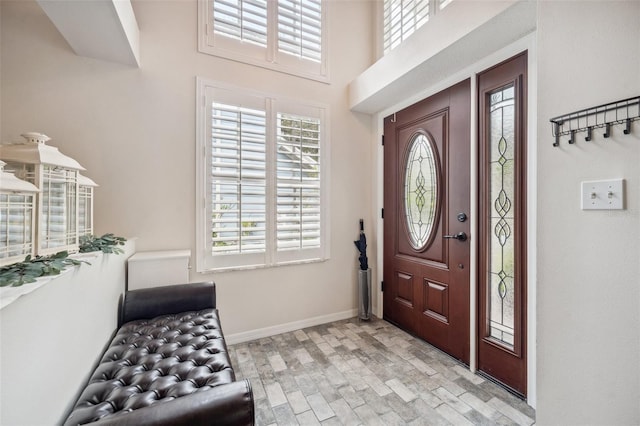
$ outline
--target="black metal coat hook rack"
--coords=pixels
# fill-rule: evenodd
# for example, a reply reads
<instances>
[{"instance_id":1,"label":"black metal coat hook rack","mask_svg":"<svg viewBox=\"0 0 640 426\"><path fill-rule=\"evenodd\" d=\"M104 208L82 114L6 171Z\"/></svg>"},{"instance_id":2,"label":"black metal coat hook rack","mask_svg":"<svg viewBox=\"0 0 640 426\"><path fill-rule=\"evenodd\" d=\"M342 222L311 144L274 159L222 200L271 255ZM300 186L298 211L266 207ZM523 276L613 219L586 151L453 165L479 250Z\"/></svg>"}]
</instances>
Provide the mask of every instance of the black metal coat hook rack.
<instances>
[{"instance_id":1,"label":"black metal coat hook rack","mask_svg":"<svg viewBox=\"0 0 640 426\"><path fill-rule=\"evenodd\" d=\"M552 134L555 139L553 146L558 147L560 143L561 136L569 136L568 144L576 144L576 133L585 132L585 141L591 141L593 136L593 129L604 128L603 138L608 138L611 136L612 126L624 124L623 134L630 134L632 129L632 122L640 119L640 96L588 108L549 119L552 124Z\"/></svg>"}]
</instances>

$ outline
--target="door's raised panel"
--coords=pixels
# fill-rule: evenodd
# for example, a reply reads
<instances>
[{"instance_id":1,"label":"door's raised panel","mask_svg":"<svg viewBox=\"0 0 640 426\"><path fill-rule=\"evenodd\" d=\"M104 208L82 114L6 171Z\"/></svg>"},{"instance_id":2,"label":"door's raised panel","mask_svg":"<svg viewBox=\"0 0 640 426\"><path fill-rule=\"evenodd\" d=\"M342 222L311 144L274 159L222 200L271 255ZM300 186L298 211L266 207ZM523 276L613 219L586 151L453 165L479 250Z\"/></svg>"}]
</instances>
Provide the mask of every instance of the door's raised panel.
<instances>
[{"instance_id":1,"label":"door's raised panel","mask_svg":"<svg viewBox=\"0 0 640 426\"><path fill-rule=\"evenodd\" d=\"M424 286L423 292L424 302L424 314L448 324L449 314L449 289L447 284L437 283L425 279L423 282Z\"/></svg>"},{"instance_id":2,"label":"door's raised panel","mask_svg":"<svg viewBox=\"0 0 640 426\"><path fill-rule=\"evenodd\" d=\"M405 305L409 307L413 307L413 276L406 273L401 272L397 272L396 279L397 288L396 301Z\"/></svg>"}]
</instances>

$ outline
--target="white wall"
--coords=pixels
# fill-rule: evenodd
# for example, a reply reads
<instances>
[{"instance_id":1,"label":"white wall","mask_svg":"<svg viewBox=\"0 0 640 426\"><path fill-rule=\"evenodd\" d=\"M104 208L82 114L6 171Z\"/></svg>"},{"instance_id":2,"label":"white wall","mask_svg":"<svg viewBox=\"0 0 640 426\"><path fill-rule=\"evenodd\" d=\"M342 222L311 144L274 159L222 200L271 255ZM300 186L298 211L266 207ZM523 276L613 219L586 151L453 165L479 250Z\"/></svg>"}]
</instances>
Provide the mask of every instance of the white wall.
<instances>
[{"instance_id":1,"label":"white wall","mask_svg":"<svg viewBox=\"0 0 640 426\"><path fill-rule=\"evenodd\" d=\"M538 231L538 288L537 331L538 390L537 423L541 425L558 424L568 425L587 424L640 424L640 122L634 122L634 135L625 136L619 127L614 129L613 138L603 139L601 130L594 132L594 142L584 142L581 136L574 147L562 140L560 149L552 147L551 127L548 118L640 94L640 2L545 2L538 2ZM622 177L627 181L627 209L622 211L581 211L579 199L580 181Z\"/></svg>"},{"instance_id":2,"label":"white wall","mask_svg":"<svg viewBox=\"0 0 640 426\"><path fill-rule=\"evenodd\" d=\"M364 218L367 231L373 230L371 206L371 117L349 112L346 85L372 62L371 29L373 25L373 2L331 1L329 39L331 85L324 84L197 53L197 1L135 1L133 5L140 29L141 69L76 56L34 1L2 1L2 141L17 139L23 131L38 130L52 137L51 143L86 166L88 175L101 186L96 190L96 231L138 236L138 250L190 249L195 254L195 106L196 76L298 99L324 103L330 106L331 140L330 187L331 259L323 263L207 275L191 272L191 280L216 280L222 319L227 336L321 317L317 320L352 315L356 305L357 252L352 241L358 237L358 218ZM371 239L370 256L375 259L375 240Z\"/></svg>"},{"instance_id":3,"label":"white wall","mask_svg":"<svg viewBox=\"0 0 640 426\"><path fill-rule=\"evenodd\" d=\"M87 258L91 265L84 264L66 272L0 310L0 351L2 361L0 365L0 425L50 425L60 423L71 408L80 390L116 328L119 299L124 292L125 276L125 262L135 249L135 243L131 241L124 246L125 253L121 255L96 253Z\"/></svg>"}]
</instances>

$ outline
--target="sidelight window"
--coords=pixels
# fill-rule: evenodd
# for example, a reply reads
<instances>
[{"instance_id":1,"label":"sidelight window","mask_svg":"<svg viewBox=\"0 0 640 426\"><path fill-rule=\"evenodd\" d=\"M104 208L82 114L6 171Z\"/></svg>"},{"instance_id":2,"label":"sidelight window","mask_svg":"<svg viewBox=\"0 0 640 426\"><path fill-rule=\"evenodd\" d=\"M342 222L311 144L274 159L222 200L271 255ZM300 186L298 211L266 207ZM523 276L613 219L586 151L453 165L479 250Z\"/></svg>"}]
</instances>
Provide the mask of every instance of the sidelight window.
<instances>
[{"instance_id":1,"label":"sidelight window","mask_svg":"<svg viewBox=\"0 0 640 426\"><path fill-rule=\"evenodd\" d=\"M478 299L478 368L522 395L526 395L527 381L527 208L527 54L523 53L478 74L479 172L479 187Z\"/></svg>"},{"instance_id":2,"label":"sidelight window","mask_svg":"<svg viewBox=\"0 0 640 426\"><path fill-rule=\"evenodd\" d=\"M515 206L513 202L515 198L515 159L514 154L515 132L515 112L514 85L510 84L489 93L489 149L490 187L489 198L491 202L490 213L490 237L489 290L489 302L490 336L506 345L513 346L515 322L514 277L515 252L514 241L515 218L514 216Z\"/></svg>"},{"instance_id":3,"label":"sidelight window","mask_svg":"<svg viewBox=\"0 0 640 426\"><path fill-rule=\"evenodd\" d=\"M481 101L479 108L481 126L480 141L480 162L479 166L481 186L480 199L480 292L482 299L480 309L481 339L512 354L521 355L524 345L526 270L526 127L525 109L526 89L524 85L526 56L520 55L506 63L482 73L479 78L479 94Z\"/></svg>"}]
</instances>

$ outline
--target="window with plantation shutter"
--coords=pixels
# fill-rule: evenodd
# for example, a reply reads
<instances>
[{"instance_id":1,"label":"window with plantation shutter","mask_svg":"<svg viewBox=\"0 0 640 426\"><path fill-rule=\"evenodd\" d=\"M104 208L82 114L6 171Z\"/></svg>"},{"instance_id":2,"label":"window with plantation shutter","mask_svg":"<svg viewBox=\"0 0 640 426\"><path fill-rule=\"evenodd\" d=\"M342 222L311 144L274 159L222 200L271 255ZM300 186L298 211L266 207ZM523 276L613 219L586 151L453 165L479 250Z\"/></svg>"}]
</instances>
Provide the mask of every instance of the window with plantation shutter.
<instances>
[{"instance_id":1,"label":"window with plantation shutter","mask_svg":"<svg viewBox=\"0 0 640 426\"><path fill-rule=\"evenodd\" d=\"M383 16L384 22L383 38L384 52L386 53L396 47L429 20L430 0L385 0Z\"/></svg>"},{"instance_id":2,"label":"window with plantation shutter","mask_svg":"<svg viewBox=\"0 0 640 426\"><path fill-rule=\"evenodd\" d=\"M326 177L323 171L326 154L326 107L293 102L264 94L249 93L214 82L198 79L198 98L203 100L198 111L198 146L203 155L197 162L197 189L200 193L197 223L198 271L264 267L298 262L321 261L328 257L326 214L327 208Z\"/></svg>"},{"instance_id":3,"label":"window with plantation shutter","mask_svg":"<svg viewBox=\"0 0 640 426\"><path fill-rule=\"evenodd\" d=\"M383 5L383 49L384 55L399 45L421 27L429 21L430 17L450 4L454 0L384 0Z\"/></svg>"},{"instance_id":4,"label":"window with plantation shutter","mask_svg":"<svg viewBox=\"0 0 640 426\"><path fill-rule=\"evenodd\" d=\"M322 0L199 0L199 52L206 53L319 81L328 81L325 47L326 31L327 2Z\"/></svg>"}]
</instances>

